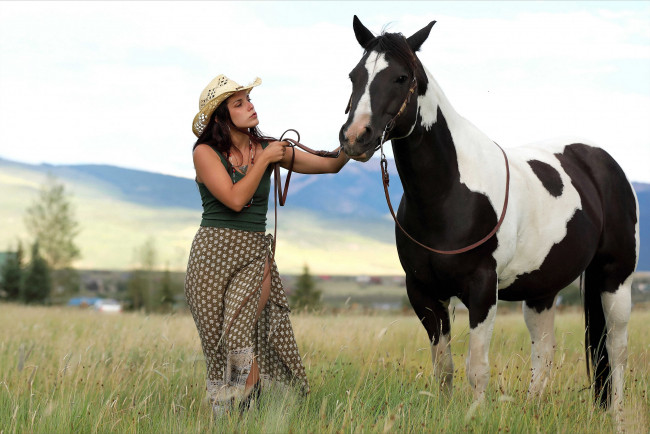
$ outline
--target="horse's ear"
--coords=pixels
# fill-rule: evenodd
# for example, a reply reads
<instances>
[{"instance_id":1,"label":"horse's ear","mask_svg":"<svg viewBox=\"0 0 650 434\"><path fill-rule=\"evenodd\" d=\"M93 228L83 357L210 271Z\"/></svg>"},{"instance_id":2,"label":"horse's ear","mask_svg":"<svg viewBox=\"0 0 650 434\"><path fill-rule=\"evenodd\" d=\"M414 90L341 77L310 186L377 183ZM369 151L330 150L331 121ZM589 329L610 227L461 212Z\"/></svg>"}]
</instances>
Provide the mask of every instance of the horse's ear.
<instances>
[{"instance_id":1,"label":"horse's ear","mask_svg":"<svg viewBox=\"0 0 650 434\"><path fill-rule=\"evenodd\" d=\"M355 34L357 40L361 46L365 49L369 42L374 39L374 35L363 25L356 15L354 15L353 22L353 27Z\"/></svg>"},{"instance_id":2,"label":"horse's ear","mask_svg":"<svg viewBox=\"0 0 650 434\"><path fill-rule=\"evenodd\" d=\"M417 52L428 37L431 30L436 21L431 21L429 24L408 38L407 37L407 41L413 52Z\"/></svg>"}]
</instances>

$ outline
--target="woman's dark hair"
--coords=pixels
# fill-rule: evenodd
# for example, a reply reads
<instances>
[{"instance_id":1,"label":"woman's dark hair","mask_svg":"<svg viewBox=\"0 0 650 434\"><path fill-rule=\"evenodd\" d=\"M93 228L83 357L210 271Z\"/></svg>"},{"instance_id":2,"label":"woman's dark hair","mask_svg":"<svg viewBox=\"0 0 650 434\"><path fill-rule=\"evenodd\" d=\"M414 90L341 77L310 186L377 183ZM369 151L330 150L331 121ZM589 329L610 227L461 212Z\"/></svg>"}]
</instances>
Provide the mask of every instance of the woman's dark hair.
<instances>
[{"instance_id":1,"label":"woman's dark hair","mask_svg":"<svg viewBox=\"0 0 650 434\"><path fill-rule=\"evenodd\" d=\"M234 125L231 119L227 105L228 98L218 106L210 116L208 123L193 146L193 150L200 144L207 144L219 152L224 153L228 153L232 146L231 134L230 133L232 128L249 136L252 141L258 143L262 141L273 141L277 139L263 135L257 126L246 130L240 129Z\"/></svg>"}]
</instances>

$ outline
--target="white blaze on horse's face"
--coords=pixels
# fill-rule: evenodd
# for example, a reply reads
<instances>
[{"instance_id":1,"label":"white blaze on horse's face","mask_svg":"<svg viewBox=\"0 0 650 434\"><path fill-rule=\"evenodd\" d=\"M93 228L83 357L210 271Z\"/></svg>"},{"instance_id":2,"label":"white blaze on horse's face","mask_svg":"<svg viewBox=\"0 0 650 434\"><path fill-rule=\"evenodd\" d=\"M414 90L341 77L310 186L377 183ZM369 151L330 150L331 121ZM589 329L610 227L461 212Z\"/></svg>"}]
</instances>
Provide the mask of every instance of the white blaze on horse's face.
<instances>
[{"instance_id":1,"label":"white blaze on horse's face","mask_svg":"<svg viewBox=\"0 0 650 434\"><path fill-rule=\"evenodd\" d=\"M367 80L364 92L354 110L354 117L352 122L345 133L345 137L350 144L354 144L359 136L363 135L370 123L372 115L370 92L370 87L373 81L379 72L385 69L389 66L385 58L385 54L372 51L368 56L366 60L365 67L367 71Z\"/></svg>"}]
</instances>

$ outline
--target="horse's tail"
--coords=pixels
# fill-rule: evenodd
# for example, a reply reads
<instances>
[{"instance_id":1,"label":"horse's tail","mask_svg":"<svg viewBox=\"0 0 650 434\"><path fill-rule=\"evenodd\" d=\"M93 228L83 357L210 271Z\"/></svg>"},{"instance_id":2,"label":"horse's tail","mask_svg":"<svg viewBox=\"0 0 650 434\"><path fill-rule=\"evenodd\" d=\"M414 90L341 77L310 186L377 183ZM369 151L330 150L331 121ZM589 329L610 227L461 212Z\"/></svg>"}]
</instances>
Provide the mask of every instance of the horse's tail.
<instances>
[{"instance_id":1,"label":"horse's tail","mask_svg":"<svg viewBox=\"0 0 650 434\"><path fill-rule=\"evenodd\" d=\"M580 284L583 295L583 299L585 311L585 346L587 373L593 386L595 403L604 408L608 407L610 400L610 391L611 387L610 374L610 366L605 344L607 333L606 322L599 289L597 285L590 283L590 274L588 269L587 272L582 274L580 278Z\"/></svg>"}]
</instances>

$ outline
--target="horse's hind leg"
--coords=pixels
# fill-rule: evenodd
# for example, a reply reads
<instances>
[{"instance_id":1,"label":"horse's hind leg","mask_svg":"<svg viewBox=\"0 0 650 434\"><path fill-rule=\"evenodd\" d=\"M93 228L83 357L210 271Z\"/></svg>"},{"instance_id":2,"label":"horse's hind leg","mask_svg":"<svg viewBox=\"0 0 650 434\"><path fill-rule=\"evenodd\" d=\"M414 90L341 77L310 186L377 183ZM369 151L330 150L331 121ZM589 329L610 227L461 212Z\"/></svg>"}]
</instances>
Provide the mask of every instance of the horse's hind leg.
<instances>
[{"instance_id":1,"label":"horse's hind leg","mask_svg":"<svg viewBox=\"0 0 650 434\"><path fill-rule=\"evenodd\" d=\"M596 251L585 271L584 292L586 332L586 342L593 370L594 397L597 404L605 407L609 405L618 414L623 404L624 374L627 356L627 329L631 308L631 277L636 268L639 250L639 208L635 192L619 165L603 150L591 147L573 146L569 152L579 160L583 166L589 167L589 177L596 189L590 193L587 187L581 194L585 211L589 210L589 203L594 204L592 214L597 217L601 230Z\"/></svg>"},{"instance_id":2,"label":"horse's hind leg","mask_svg":"<svg viewBox=\"0 0 650 434\"><path fill-rule=\"evenodd\" d=\"M438 300L431 296L416 283L407 278L407 291L410 302L416 314L425 328L429 337L431 348L431 352L434 371L434 375L440 380L440 390L446 393L451 393L453 384L453 372L454 368L451 351L450 336L450 321L448 309L449 300L444 301Z\"/></svg>"},{"instance_id":3,"label":"horse's hind leg","mask_svg":"<svg viewBox=\"0 0 650 434\"><path fill-rule=\"evenodd\" d=\"M528 397L533 398L541 396L545 388L551 373L552 364L556 346L554 331L555 301L555 297L542 301L523 301L523 312L525 322L531 337L531 356L532 376L528 391Z\"/></svg>"},{"instance_id":4,"label":"horse's hind leg","mask_svg":"<svg viewBox=\"0 0 650 434\"><path fill-rule=\"evenodd\" d=\"M598 256L587 269L585 275L585 316L587 328L587 335L593 373L595 401L603 407L611 406L612 410L619 414L623 407L624 373L627 360L627 328L631 311L631 284L632 278L630 274L626 277L617 272L618 267L614 264L599 260L603 256Z\"/></svg>"},{"instance_id":5,"label":"horse's hind leg","mask_svg":"<svg viewBox=\"0 0 650 434\"><path fill-rule=\"evenodd\" d=\"M628 339L627 328L631 311L631 282L632 278L630 277L614 293L606 292L602 293L601 298L607 329L607 335L605 343L610 364L611 376L611 409L616 412L622 411L623 407L624 381L624 373L627 361L627 345Z\"/></svg>"}]
</instances>

